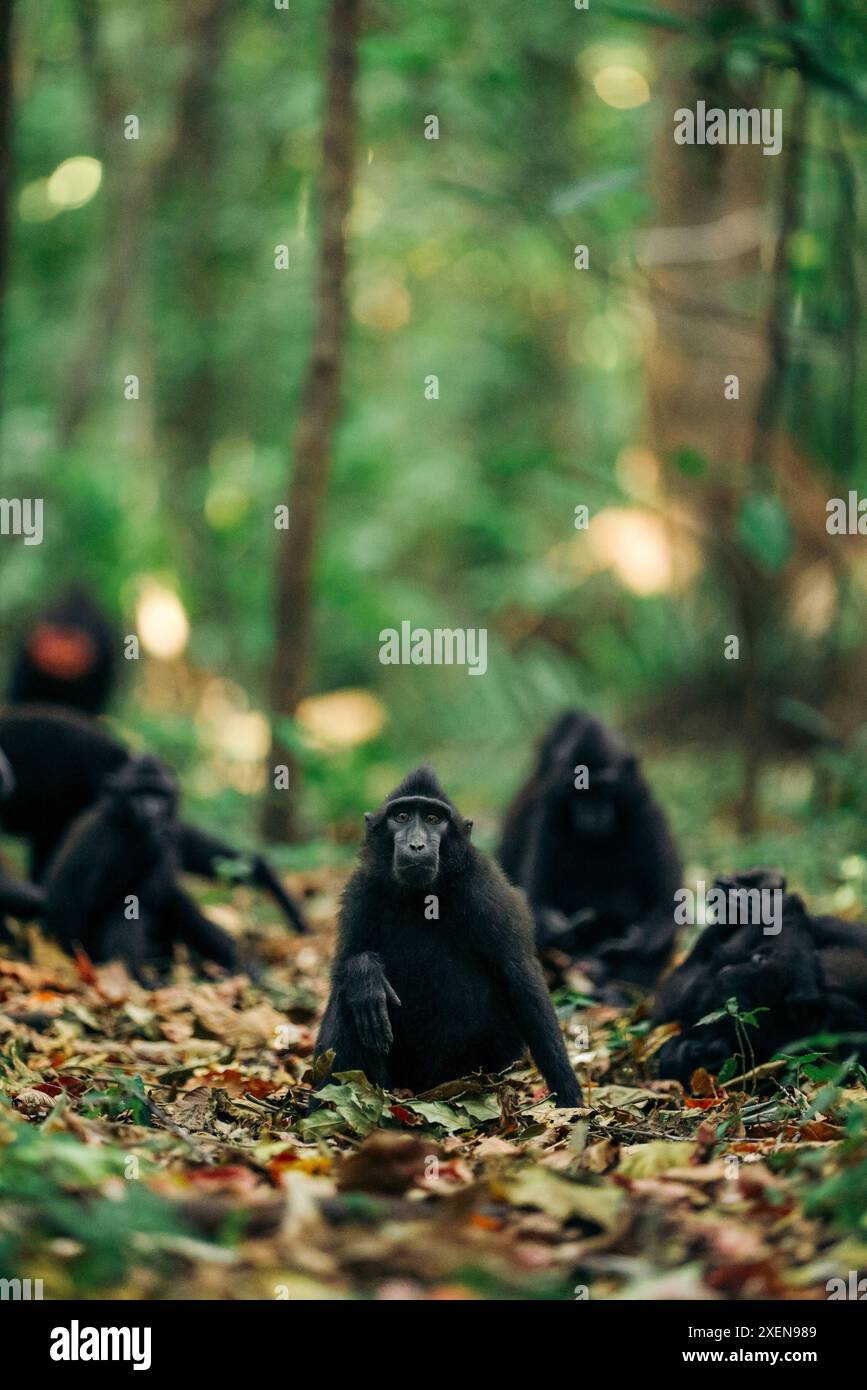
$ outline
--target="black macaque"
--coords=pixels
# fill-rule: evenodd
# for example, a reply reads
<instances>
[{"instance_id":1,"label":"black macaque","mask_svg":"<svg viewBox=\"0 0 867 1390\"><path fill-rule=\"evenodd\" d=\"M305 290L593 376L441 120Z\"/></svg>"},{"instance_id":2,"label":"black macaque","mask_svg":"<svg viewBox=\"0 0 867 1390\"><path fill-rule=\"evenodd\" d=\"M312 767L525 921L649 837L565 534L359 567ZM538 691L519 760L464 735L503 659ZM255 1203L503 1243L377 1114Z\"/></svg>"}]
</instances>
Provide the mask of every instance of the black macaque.
<instances>
[{"instance_id":1,"label":"black macaque","mask_svg":"<svg viewBox=\"0 0 867 1390\"><path fill-rule=\"evenodd\" d=\"M87 714L99 714L107 707L114 688L120 639L108 617L84 588L75 585L63 593L29 624L14 662L8 696L11 704L53 704L75 709Z\"/></svg>"},{"instance_id":2,"label":"black macaque","mask_svg":"<svg viewBox=\"0 0 867 1390\"><path fill-rule=\"evenodd\" d=\"M867 1032L867 926L828 916L815 916L811 920L825 995L825 1027L832 1032ZM867 1057L867 1037L859 1049L863 1061Z\"/></svg>"},{"instance_id":3,"label":"black macaque","mask_svg":"<svg viewBox=\"0 0 867 1390\"><path fill-rule=\"evenodd\" d=\"M429 767L420 767L410 774L375 813L366 814L366 835L357 867L344 891L331 994L317 1043L317 1054L335 1050L334 1071L361 1070L376 1084L420 1093L474 1071L496 1072L513 1063L528 1046L559 1107L581 1105L581 1095L533 947L533 925L523 897L510 886L498 867L470 843L471 822L463 819Z\"/></svg>"},{"instance_id":4,"label":"black macaque","mask_svg":"<svg viewBox=\"0 0 867 1390\"><path fill-rule=\"evenodd\" d=\"M716 1072L728 1058L742 1053L734 1019L729 1014L708 1024L699 1021L723 1008L732 997L742 1013L756 1010L757 1027L745 1026L752 1054L744 1063L768 1061L781 1047L817 1031L867 1031L867 928L831 917L810 917L802 898L787 891L785 878L771 870L757 869L714 881L727 895L726 921L719 919L705 929L687 959L662 983L651 1014L654 1024L677 1021L683 1032L663 1046L658 1055L659 1074L688 1084L697 1067ZM780 893L771 923L758 912L757 889Z\"/></svg>"},{"instance_id":5,"label":"black macaque","mask_svg":"<svg viewBox=\"0 0 867 1390\"><path fill-rule=\"evenodd\" d=\"M0 863L0 935L4 929L3 918L6 913L22 920L38 919L42 917L45 905L45 894L42 888L14 877L2 863Z\"/></svg>"},{"instance_id":6,"label":"black macaque","mask_svg":"<svg viewBox=\"0 0 867 1390\"><path fill-rule=\"evenodd\" d=\"M96 803L106 780L129 760L128 750L94 721L70 711L45 707L15 707L0 714L0 746L13 781L12 791L0 806L0 828L9 835L24 837L30 845L32 880L40 884L50 861L76 817ZM307 928L299 908L284 888L271 865L260 855L240 855L223 841L181 822L176 836L183 871L212 880L218 878L221 861L241 861L250 882L270 894L295 930L303 933Z\"/></svg>"},{"instance_id":7,"label":"black macaque","mask_svg":"<svg viewBox=\"0 0 867 1390\"><path fill-rule=\"evenodd\" d=\"M650 988L669 959L673 944L675 896L681 881L681 865L664 816L641 773L636 759L602 723L584 712L567 712L557 720L541 743L534 770L507 813L499 855L501 864L514 883L525 890L534 915L538 947L555 947L580 963L601 987L614 980Z\"/></svg>"},{"instance_id":8,"label":"black macaque","mask_svg":"<svg viewBox=\"0 0 867 1390\"><path fill-rule=\"evenodd\" d=\"M0 861L0 941L12 941L6 918L7 914L22 921L40 919L43 915L45 907L45 894L42 888L14 877L4 864Z\"/></svg>"},{"instance_id":9,"label":"black macaque","mask_svg":"<svg viewBox=\"0 0 867 1390\"><path fill-rule=\"evenodd\" d=\"M14 941L7 922L7 915L23 921L39 919L43 916L45 905L45 893L41 888L15 878L9 871L4 864L0 863L0 942L10 943Z\"/></svg>"},{"instance_id":10,"label":"black macaque","mask_svg":"<svg viewBox=\"0 0 867 1390\"><path fill-rule=\"evenodd\" d=\"M0 940L9 940L9 934L5 917L7 913L14 917L24 920L42 917L45 904L45 895L42 889L32 884L16 879L0 860ZM7 759L0 752L0 804L11 795L15 784L15 779Z\"/></svg>"},{"instance_id":11,"label":"black macaque","mask_svg":"<svg viewBox=\"0 0 867 1390\"><path fill-rule=\"evenodd\" d=\"M664 1009L667 1019L677 1018L693 1023L713 1009L703 1007L715 971L740 960L752 952L749 920L758 921L762 900L756 893L778 893L779 897L765 900L772 905L784 906L786 881L778 872L763 868L755 868L732 876L719 876L714 880L713 889L726 894L726 911L718 914L704 929L685 960L665 978L658 991L654 1007L654 1017L660 1008Z\"/></svg>"},{"instance_id":12,"label":"black macaque","mask_svg":"<svg viewBox=\"0 0 867 1390\"><path fill-rule=\"evenodd\" d=\"M205 917L177 883L182 866L180 825L177 818L179 791L176 779L166 766L151 755L131 756L105 780L100 798L77 817L48 866L46 878L46 928L69 953L80 947L96 962L121 957L136 977L145 980L147 967L160 968L171 960L173 943L181 941L202 959L211 960L229 970L238 969L238 954L232 938Z\"/></svg>"}]
</instances>

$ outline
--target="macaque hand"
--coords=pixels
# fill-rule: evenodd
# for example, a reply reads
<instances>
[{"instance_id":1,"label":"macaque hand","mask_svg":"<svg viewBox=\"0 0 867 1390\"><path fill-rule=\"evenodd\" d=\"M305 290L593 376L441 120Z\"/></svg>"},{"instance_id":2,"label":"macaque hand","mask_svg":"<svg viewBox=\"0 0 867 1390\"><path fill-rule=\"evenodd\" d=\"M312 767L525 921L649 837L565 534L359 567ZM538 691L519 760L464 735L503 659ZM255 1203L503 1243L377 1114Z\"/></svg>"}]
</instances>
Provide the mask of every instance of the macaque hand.
<instances>
[{"instance_id":1,"label":"macaque hand","mask_svg":"<svg viewBox=\"0 0 867 1390\"><path fill-rule=\"evenodd\" d=\"M381 974L378 979L366 981L365 989L357 994L353 989L348 992L346 1002L351 1011L363 1046L372 1052L386 1054L389 1050L393 1041L393 1032L389 1016L388 1006L400 1007L401 1002L385 975Z\"/></svg>"}]
</instances>

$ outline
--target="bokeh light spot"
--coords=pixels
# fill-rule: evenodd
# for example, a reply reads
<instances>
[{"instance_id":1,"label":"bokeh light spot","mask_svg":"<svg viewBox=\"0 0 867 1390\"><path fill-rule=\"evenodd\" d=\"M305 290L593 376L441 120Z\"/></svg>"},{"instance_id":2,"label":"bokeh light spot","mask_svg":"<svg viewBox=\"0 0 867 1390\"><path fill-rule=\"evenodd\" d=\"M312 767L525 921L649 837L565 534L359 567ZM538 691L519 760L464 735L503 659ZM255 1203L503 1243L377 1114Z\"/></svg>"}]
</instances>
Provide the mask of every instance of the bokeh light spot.
<instances>
[{"instance_id":1,"label":"bokeh light spot","mask_svg":"<svg viewBox=\"0 0 867 1390\"><path fill-rule=\"evenodd\" d=\"M189 640L190 630L189 622L183 606L176 593L163 584L153 579L145 579L142 584L136 607L136 619L139 638L142 646L148 654L158 659L168 661L178 658L185 649Z\"/></svg>"},{"instance_id":2,"label":"bokeh light spot","mask_svg":"<svg viewBox=\"0 0 867 1390\"><path fill-rule=\"evenodd\" d=\"M47 183L47 193L49 202L61 209L75 209L83 206L94 197L100 186L102 179L102 165L100 161L90 156L76 156L62 162L49 177Z\"/></svg>"},{"instance_id":3,"label":"bokeh light spot","mask_svg":"<svg viewBox=\"0 0 867 1390\"><path fill-rule=\"evenodd\" d=\"M593 77L594 88L600 99L610 106L617 109L631 109L644 104L650 99L650 88L646 79L638 70L623 64L612 64L599 70Z\"/></svg>"}]
</instances>

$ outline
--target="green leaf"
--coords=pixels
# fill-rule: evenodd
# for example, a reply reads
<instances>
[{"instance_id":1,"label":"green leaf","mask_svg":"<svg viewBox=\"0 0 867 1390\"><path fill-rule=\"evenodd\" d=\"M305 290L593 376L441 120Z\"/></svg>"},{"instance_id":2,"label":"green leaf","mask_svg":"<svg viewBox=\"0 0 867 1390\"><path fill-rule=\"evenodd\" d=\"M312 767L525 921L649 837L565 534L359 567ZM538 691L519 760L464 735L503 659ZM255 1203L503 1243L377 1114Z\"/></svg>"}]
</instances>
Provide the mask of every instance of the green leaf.
<instances>
[{"instance_id":1,"label":"green leaf","mask_svg":"<svg viewBox=\"0 0 867 1390\"><path fill-rule=\"evenodd\" d=\"M701 26L698 22L669 11L662 11L641 5L626 3L617 3L617 0L610 0L607 11L612 17L653 27L658 27L685 32L700 32Z\"/></svg>"},{"instance_id":2,"label":"green leaf","mask_svg":"<svg viewBox=\"0 0 867 1390\"><path fill-rule=\"evenodd\" d=\"M727 1007L723 1007L712 1012L704 1016L698 1020L695 1026L701 1026L711 1024L719 1021L727 1017L731 1011Z\"/></svg>"},{"instance_id":3,"label":"green leaf","mask_svg":"<svg viewBox=\"0 0 867 1390\"><path fill-rule=\"evenodd\" d=\"M538 1208L559 1222L576 1219L608 1231L615 1228L624 1202L623 1192L609 1184L577 1181L537 1164L523 1168L502 1184L508 1201L514 1206Z\"/></svg>"},{"instance_id":4,"label":"green leaf","mask_svg":"<svg viewBox=\"0 0 867 1390\"><path fill-rule=\"evenodd\" d=\"M706 458L697 450L687 447L676 449L671 455L671 461L685 477L699 478L705 476L708 470Z\"/></svg>"},{"instance_id":5,"label":"green leaf","mask_svg":"<svg viewBox=\"0 0 867 1390\"><path fill-rule=\"evenodd\" d=\"M797 698L785 697L779 701L778 712L781 719L814 737L821 742L834 742L838 736L837 731L833 723L828 717Z\"/></svg>"},{"instance_id":6,"label":"green leaf","mask_svg":"<svg viewBox=\"0 0 867 1390\"><path fill-rule=\"evenodd\" d=\"M455 1107L441 1102L423 1102L415 1101L410 1103L400 1102L411 1112L419 1115L430 1125L445 1129L447 1133L455 1133L466 1129L475 1127L475 1121L470 1120Z\"/></svg>"},{"instance_id":7,"label":"green leaf","mask_svg":"<svg viewBox=\"0 0 867 1390\"><path fill-rule=\"evenodd\" d=\"M551 211L557 215L562 215L589 206L614 193L636 182L640 172L637 166L610 170L603 173L586 177L557 190L550 202Z\"/></svg>"},{"instance_id":8,"label":"green leaf","mask_svg":"<svg viewBox=\"0 0 867 1390\"><path fill-rule=\"evenodd\" d=\"M494 1119L499 1119L500 1109L495 1092L474 1096L462 1096L450 1105L439 1100L421 1101L417 1100L400 1102L403 1107L420 1116L429 1124L443 1128L449 1133L475 1128L478 1124Z\"/></svg>"},{"instance_id":9,"label":"green leaf","mask_svg":"<svg viewBox=\"0 0 867 1390\"><path fill-rule=\"evenodd\" d=\"M737 523L737 535L744 549L758 565L770 572L780 570L791 556L793 545L793 532L788 513L783 503L777 498L768 494L753 494L743 498Z\"/></svg>"},{"instance_id":10,"label":"green leaf","mask_svg":"<svg viewBox=\"0 0 867 1390\"><path fill-rule=\"evenodd\" d=\"M770 1012L766 1006L759 1006L751 1010L745 1011L739 1015L740 1023L755 1027L759 1026L756 1015L761 1012Z\"/></svg>"},{"instance_id":11,"label":"green leaf","mask_svg":"<svg viewBox=\"0 0 867 1390\"><path fill-rule=\"evenodd\" d=\"M218 878L225 883L246 882L250 879L253 873L253 863L250 857L239 854L231 858L222 857L216 860L215 867Z\"/></svg>"},{"instance_id":12,"label":"green leaf","mask_svg":"<svg viewBox=\"0 0 867 1390\"><path fill-rule=\"evenodd\" d=\"M334 1074L339 1084L329 1084L318 1092L318 1100L331 1103L335 1109L319 1109L299 1121L299 1130L304 1138L319 1138L349 1131L363 1138L379 1125L386 1103L385 1093L370 1083L362 1072L351 1071Z\"/></svg>"}]
</instances>

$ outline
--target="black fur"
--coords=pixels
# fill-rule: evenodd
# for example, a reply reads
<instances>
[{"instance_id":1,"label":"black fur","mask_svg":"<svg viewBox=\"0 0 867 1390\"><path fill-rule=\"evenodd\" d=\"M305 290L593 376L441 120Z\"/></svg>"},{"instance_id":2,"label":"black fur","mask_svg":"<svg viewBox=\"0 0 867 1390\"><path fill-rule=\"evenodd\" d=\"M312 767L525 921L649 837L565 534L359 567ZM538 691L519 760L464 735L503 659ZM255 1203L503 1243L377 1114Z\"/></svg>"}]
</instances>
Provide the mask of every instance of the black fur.
<instances>
[{"instance_id":1,"label":"black fur","mask_svg":"<svg viewBox=\"0 0 867 1390\"><path fill-rule=\"evenodd\" d=\"M810 917L802 898L787 891L784 877L761 868L716 881L717 886L730 889L778 888L783 891L779 933L768 934L762 921L708 925L685 961L662 983L651 1016L655 1024L677 1021L682 1033L663 1046L658 1055L659 1074L688 1083L694 1070L701 1067L713 1072L740 1050L733 1021L729 1016L707 1025L698 1022L734 998L742 1012L757 1009L757 1026L745 1029L756 1063L768 1060L782 1047L818 1031L867 1031L867 928L831 917Z\"/></svg>"},{"instance_id":2,"label":"black fur","mask_svg":"<svg viewBox=\"0 0 867 1390\"><path fill-rule=\"evenodd\" d=\"M45 895L42 889L23 880L16 879L8 870L5 865L0 864L0 919L5 912L23 920L41 918L45 904Z\"/></svg>"},{"instance_id":3,"label":"black fur","mask_svg":"<svg viewBox=\"0 0 867 1390\"><path fill-rule=\"evenodd\" d=\"M38 919L42 917L45 906L45 892L37 886L15 878L1 862L0 864L0 941L11 939L6 920L6 914L21 920Z\"/></svg>"},{"instance_id":4,"label":"black fur","mask_svg":"<svg viewBox=\"0 0 867 1390\"><path fill-rule=\"evenodd\" d=\"M46 878L46 928L70 952L82 947L94 962L121 957L139 979L148 966L162 966L170 960L174 943L181 940L197 955L231 970L238 969L238 954L231 938L203 915L178 884L181 869L180 826L177 819L178 789L174 775L153 756L131 757L105 781L101 797L75 820L49 865Z\"/></svg>"},{"instance_id":5,"label":"black fur","mask_svg":"<svg viewBox=\"0 0 867 1390\"><path fill-rule=\"evenodd\" d=\"M511 880L526 891L534 914L538 946L553 946L588 964L589 971L600 984L616 979L650 988L669 959L674 939L674 896L681 882L681 865L665 819L631 753L600 722L584 712L568 712L557 720L541 743L534 770L507 812L499 858ZM577 767L588 768L588 787L575 788Z\"/></svg>"},{"instance_id":6,"label":"black fur","mask_svg":"<svg viewBox=\"0 0 867 1390\"><path fill-rule=\"evenodd\" d=\"M108 617L87 591L74 585L64 592L29 624L20 645L13 667L8 700L14 704L53 704L75 709L88 714L98 714L107 707L114 689L120 639Z\"/></svg>"},{"instance_id":7,"label":"black fur","mask_svg":"<svg viewBox=\"0 0 867 1390\"><path fill-rule=\"evenodd\" d=\"M37 882L42 881L48 861L74 819L97 800L106 779L127 760L127 750L98 723L71 711L46 706L13 708L0 715L0 744L14 779L13 789L0 807L0 825L5 833L27 839L31 856L31 877Z\"/></svg>"},{"instance_id":8,"label":"black fur","mask_svg":"<svg viewBox=\"0 0 867 1390\"><path fill-rule=\"evenodd\" d=\"M580 1105L581 1095L533 948L533 927L523 897L511 887L498 867L470 844L470 827L444 793L431 769L419 767L369 816L359 863L344 892L330 998L317 1043L317 1053L335 1050L334 1071L363 1070L377 1084L420 1092L478 1070L496 1072L512 1064L528 1046L560 1106ZM395 860L395 812L414 808L443 820L430 828L439 846L434 881L420 886L400 881L401 866ZM432 894L438 902L438 921L424 916ZM423 830L415 841L422 857L428 854Z\"/></svg>"},{"instance_id":9,"label":"black fur","mask_svg":"<svg viewBox=\"0 0 867 1390\"><path fill-rule=\"evenodd\" d=\"M43 890L35 885L16 879L0 860L0 940L9 940L9 933L5 917L6 913L23 920L42 917L45 905L45 895ZM15 777L9 762L0 752L0 805L11 796L15 787Z\"/></svg>"},{"instance_id":10,"label":"black fur","mask_svg":"<svg viewBox=\"0 0 867 1390\"><path fill-rule=\"evenodd\" d=\"M76 818L100 799L107 779L127 762L129 754L125 746L110 736L99 723L70 711L43 707L11 708L0 716L0 746L14 782L10 795L0 806L0 830L29 841L32 879L41 883L47 867ZM218 879L220 860L238 860L238 852L219 839L182 822L178 827L178 851L183 871L213 880ZM299 908L284 889L271 865L260 855L242 856L249 864L249 881L271 895L296 931L307 930Z\"/></svg>"}]
</instances>

